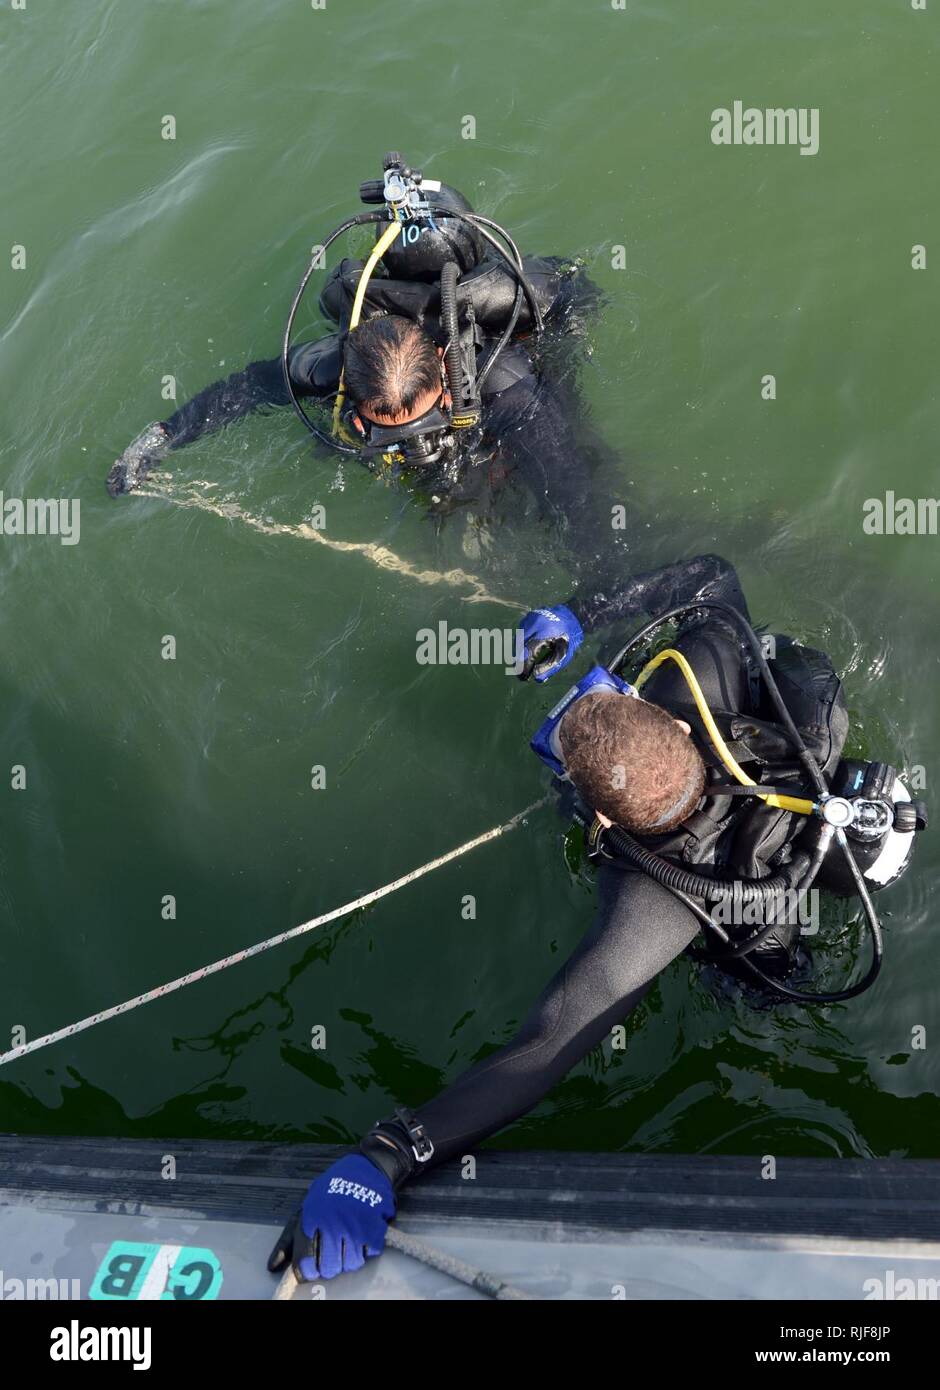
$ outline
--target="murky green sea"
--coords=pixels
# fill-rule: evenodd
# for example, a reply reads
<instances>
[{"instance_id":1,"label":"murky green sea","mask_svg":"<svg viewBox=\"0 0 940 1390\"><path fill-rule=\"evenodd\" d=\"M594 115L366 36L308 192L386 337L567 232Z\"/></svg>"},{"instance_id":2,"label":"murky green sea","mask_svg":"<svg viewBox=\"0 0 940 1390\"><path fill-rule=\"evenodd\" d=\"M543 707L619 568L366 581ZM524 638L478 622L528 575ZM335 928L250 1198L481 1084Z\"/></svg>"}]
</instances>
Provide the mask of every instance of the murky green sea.
<instances>
[{"instance_id":1,"label":"murky green sea","mask_svg":"<svg viewBox=\"0 0 940 1390\"><path fill-rule=\"evenodd\" d=\"M0 483L6 498L80 498L81 540L0 535L0 1048L61 1026L351 900L508 818L546 789L526 739L560 690L524 687L493 669L416 665L415 632L432 623L504 625L509 609L474 592L528 606L591 590L590 564L576 566L534 519L433 524L411 497L317 454L290 412L254 417L180 454L149 496L110 500L102 484L111 462L145 423L170 413L160 383L175 376L179 399L279 347L287 309L312 245L358 205L357 188L393 146L511 228L524 252L578 256L605 295L578 372L588 418L616 461L600 485L628 510L625 563L637 569L716 549L738 564L756 620L827 647L847 677L855 744L923 775L929 802L940 757L937 705L940 536L871 536L861 529L865 499L938 493L937 275L940 4L917 12L904 0L562 2L301 0L1 0L0 38ZM0 1128L39 1132L346 1140L402 1100L417 1105L510 1035L592 918L591 878L564 856L564 825L547 809L524 827L349 919L2 1069ZM630 1023L627 1050L593 1054L497 1142L513 1146L759 1154L936 1156L940 1150L940 939L933 894L938 850L928 834L906 879L884 899L887 963L880 984L859 1002L814 1013L794 1007L756 1010L682 959L668 968ZM819 149L714 146L710 113L734 103L820 109ZM861 933L848 925L816 947L819 986L834 987L852 971ZM325 546L299 527L319 504L328 517ZM310 767L323 764L327 788L312 790ZM927 268L912 269L913 246L927 246ZM764 375L776 376L776 400L761 399Z\"/></svg>"}]
</instances>

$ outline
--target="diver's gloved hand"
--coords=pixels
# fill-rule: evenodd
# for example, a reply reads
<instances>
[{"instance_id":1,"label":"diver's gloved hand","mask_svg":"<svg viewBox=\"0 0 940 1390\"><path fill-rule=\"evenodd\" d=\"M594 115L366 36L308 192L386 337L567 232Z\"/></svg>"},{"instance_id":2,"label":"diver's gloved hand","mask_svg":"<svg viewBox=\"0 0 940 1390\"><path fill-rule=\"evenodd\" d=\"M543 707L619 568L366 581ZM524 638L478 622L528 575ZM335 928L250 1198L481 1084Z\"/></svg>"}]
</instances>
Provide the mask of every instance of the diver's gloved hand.
<instances>
[{"instance_id":1,"label":"diver's gloved hand","mask_svg":"<svg viewBox=\"0 0 940 1390\"><path fill-rule=\"evenodd\" d=\"M577 618L568 606L561 605L529 611L521 622L525 659L519 679L528 680L533 674L537 683L543 682L569 664L582 642L584 634Z\"/></svg>"},{"instance_id":2,"label":"diver's gloved hand","mask_svg":"<svg viewBox=\"0 0 940 1390\"><path fill-rule=\"evenodd\" d=\"M298 1279L304 1281L333 1278L342 1272L357 1270L363 1266L367 1257L381 1255L385 1243L387 1224L397 1213L394 1192L390 1179L363 1155L354 1153L342 1157L311 1183L301 1208L287 1223L268 1260L268 1271L279 1272L290 1262Z\"/></svg>"},{"instance_id":3,"label":"diver's gloved hand","mask_svg":"<svg viewBox=\"0 0 940 1390\"><path fill-rule=\"evenodd\" d=\"M106 481L107 490L112 497L133 491L169 452L170 438L168 430L162 422L154 422L146 427L112 466Z\"/></svg>"}]
</instances>

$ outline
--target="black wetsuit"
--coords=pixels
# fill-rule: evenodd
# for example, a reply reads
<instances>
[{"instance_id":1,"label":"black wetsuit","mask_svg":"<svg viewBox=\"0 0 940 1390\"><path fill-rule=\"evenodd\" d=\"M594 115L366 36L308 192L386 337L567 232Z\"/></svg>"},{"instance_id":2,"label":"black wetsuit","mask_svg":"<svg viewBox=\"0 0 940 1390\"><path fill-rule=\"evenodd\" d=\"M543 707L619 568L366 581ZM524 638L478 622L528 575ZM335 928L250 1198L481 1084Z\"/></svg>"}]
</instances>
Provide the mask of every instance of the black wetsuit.
<instances>
[{"instance_id":1,"label":"black wetsuit","mask_svg":"<svg viewBox=\"0 0 940 1390\"><path fill-rule=\"evenodd\" d=\"M524 338L532 332L527 307L520 317L514 338L500 354L484 382L482 434L473 450L464 449L457 468L413 467L400 473L405 483L424 497L428 510L439 515L471 502L482 516L512 476L522 483L537 514L564 531L600 524L588 515L593 504L589 476L601 447L579 415L573 355L562 348L563 340L579 333L598 300L598 290L574 266L559 259L527 257L523 264L545 320L537 364ZM257 361L200 391L164 422L169 450L177 450L256 411L290 404L279 359ZM292 349L288 362L297 397L328 400L336 394L342 362L342 343L363 261L344 260L330 273L320 298L321 310L337 323L339 331ZM500 262L487 257L462 279L461 292L471 288L479 307L475 329L477 372L484 372L511 311L516 282ZM362 314L363 321L377 314L394 313L415 318L442 347L438 286L387 278L377 272L369 283ZM112 495L127 490L119 459L107 482Z\"/></svg>"},{"instance_id":2,"label":"black wetsuit","mask_svg":"<svg viewBox=\"0 0 940 1390\"><path fill-rule=\"evenodd\" d=\"M599 903L594 922L563 967L547 985L513 1040L479 1063L438 1096L417 1105L418 1116L435 1148L433 1163L461 1154L533 1108L560 1079L632 1012L662 970L687 948L701 928L697 917L665 887L620 861L602 863L597 874ZM713 598L749 613L734 569L717 556L702 557L633 578L613 596L571 603L586 630L618 620L640 621L695 598ZM702 614L685 621L674 644L687 657L711 707L743 711L752 707L752 676L734 620ZM817 670L811 668L807 685L784 696L798 723L811 726L817 715L816 698L821 684L837 680L825 657ZM644 698L667 707L688 700L688 691L677 668L670 663L657 669L644 688ZM834 702L836 731L831 740L831 754L837 758L847 721L839 687ZM798 669L819 655L794 646ZM389 1175L399 1181L408 1175L394 1169ZM363 1148L375 1160L375 1144Z\"/></svg>"}]
</instances>

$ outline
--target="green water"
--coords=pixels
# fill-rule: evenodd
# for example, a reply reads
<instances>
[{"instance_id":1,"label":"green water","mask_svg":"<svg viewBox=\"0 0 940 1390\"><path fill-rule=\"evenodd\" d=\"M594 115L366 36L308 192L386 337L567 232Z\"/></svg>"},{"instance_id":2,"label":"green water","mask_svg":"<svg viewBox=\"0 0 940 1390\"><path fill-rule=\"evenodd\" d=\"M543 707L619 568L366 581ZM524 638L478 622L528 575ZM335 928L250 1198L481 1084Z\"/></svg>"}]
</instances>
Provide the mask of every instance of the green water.
<instances>
[{"instance_id":1,"label":"green water","mask_svg":"<svg viewBox=\"0 0 940 1390\"><path fill-rule=\"evenodd\" d=\"M418 571L468 570L496 596L535 604L571 592L570 564L535 524L477 535L458 519L438 534L408 496L317 458L291 414L253 418L190 449L159 484L171 500L107 498L102 483L110 463L146 422L169 414L160 380L175 375L180 400L250 360L276 354L288 305L312 244L357 206L357 189L392 145L510 227L524 251L580 256L607 296L580 379L594 425L618 454L610 497L630 507L629 562L641 568L717 548L738 564L756 619L828 647L847 677L855 738L904 767L937 767L938 538L863 535L861 503L889 488L911 497L936 493L936 144L940 5L917 14L902 0L792 0L784 7L730 0L513 4L273 0L3 3L0 13L2 248L0 267L0 476L6 496L80 498L82 541L0 536L0 766L26 766L27 789L0 791L0 1050L20 1024L32 1038L345 902L505 819L545 790L525 741L558 691L524 688L493 670L416 666L415 632L430 623L503 625L507 607L467 604L470 586L428 582L285 531L325 504L330 539L381 543ZM591 879L565 864L562 825L545 811L524 828L355 917L3 1069L0 1128L42 1132L346 1140L401 1100L417 1105L512 1032L592 918ZM755 1011L676 961L630 1021L627 1051L595 1053L498 1142L520 1146L741 1153L937 1155L940 1127L934 839L924 836L913 872L884 899L887 965L876 990L845 1008ZM820 150L715 147L709 113L734 102L820 108ZM857 933L820 950L820 986L846 978ZM249 520L179 503L195 496L240 508ZM26 245L26 269L7 269L12 245ZM928 269L910 268L915 243L928 245ZM760 399L763 374L777 376L777 400ZM312 765L326 765L327 789L310 789ZM464 895L477 897L477 921L461 920ZM176 661L160 658L164 635L177 638ZM160 139L164 115L176 117L176 140ZM163 896L176 897L177 919L162 920Z\"/></svg>"}]
</instances>

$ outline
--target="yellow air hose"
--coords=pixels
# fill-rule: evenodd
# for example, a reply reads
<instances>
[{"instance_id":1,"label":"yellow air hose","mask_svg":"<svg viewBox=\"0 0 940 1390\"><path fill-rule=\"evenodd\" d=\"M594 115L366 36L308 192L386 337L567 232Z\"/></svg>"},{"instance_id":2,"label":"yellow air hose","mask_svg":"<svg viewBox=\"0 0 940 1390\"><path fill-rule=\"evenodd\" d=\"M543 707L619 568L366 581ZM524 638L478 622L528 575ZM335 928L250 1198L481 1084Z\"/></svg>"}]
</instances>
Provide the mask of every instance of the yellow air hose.
<instances>
[{"instance_id":1,"label":"yellow air hose","mask_svg":"<svg viewBox=\"0 0 940 1390\"><path fill-rule=\"evenodd\" d=\"M740 784L754 787L758 785L747 775L734 758L721 736L693 670L684 655L676 649L667 648L649 661L634 682L635 687L639 689L656 669L667 660L671 660L677 664L691 692L703 722L715 749L727 769ZM809 816L814 813L816 803L807 799L770 793L758 794L767 805L783 810Z\"/></svg>"},{"instance_id":2,"label":"yellow air hose","mask_svg":"<svg viewBox=\"0 0 940 1390\"><path fill-rule=\"evenodd\" d=\"M379 260L401 231L402 223L397 220L391 223L375 245L362 271L356 290L349 326L349 332L353 331L359 323L366 290L372 274ZM340 433L341 427L340 416L345 396L344 373L342 370L332 417L332 430L334 435Z\"/></svg>"}]
</instances>

